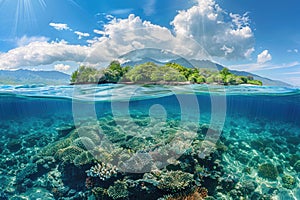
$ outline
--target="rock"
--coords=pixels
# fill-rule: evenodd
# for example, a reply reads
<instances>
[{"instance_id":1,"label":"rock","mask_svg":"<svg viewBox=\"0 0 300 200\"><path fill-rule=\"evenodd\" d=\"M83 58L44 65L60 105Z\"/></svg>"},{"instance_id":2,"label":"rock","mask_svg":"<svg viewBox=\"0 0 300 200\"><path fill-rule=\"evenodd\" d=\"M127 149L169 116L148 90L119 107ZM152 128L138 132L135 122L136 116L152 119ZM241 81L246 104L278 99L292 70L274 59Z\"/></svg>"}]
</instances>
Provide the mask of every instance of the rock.
<instances>
[{"instance_id":1,"label":"rock","mask_svg":"<svg viewBox=\"0 0 300 200\"><path fill-rule=\"evenodd\" d=\"M60 137L64 137L68 134L74 129L75 129L75 126L69 125L67 125L56 129L57 133L58 131L58 136Z\"/></svg>"},{"instance_id":2,"label":"rock","mask_svg":"<svg viewBox=\"0 0 300 200\"><path fill-rule=\"evenodd\" d=\"M38 172L37 164L35 163L31 163L29 164L24 168L19 171L16 176L16 180L17 184L19 184L23 182L24 182L24 180L32 175L33 175Z\"/></svg>"},{"instance_id":3,"label":"rock","mask_svg":"<svg viewBox=\"0 0 300 200\"><path fill-rule=\"evenodd\" d=\"M242 185L241 190L243 194L249 195L253 193L257 187L258 185L256 182L252 181L245 181L241 183Z\"/></svg>"},{"instance_id":4,"label":"rock","mask_svg":"<svg viewBox=\"0 0 300 200\"><path fill-rule=\"evenodd\" d=\"M10 141L6 144L6 148L11 152L16 152L20 150L22 148L21 141L17 139L14 139Z\"/></svg>"}]
</instances>

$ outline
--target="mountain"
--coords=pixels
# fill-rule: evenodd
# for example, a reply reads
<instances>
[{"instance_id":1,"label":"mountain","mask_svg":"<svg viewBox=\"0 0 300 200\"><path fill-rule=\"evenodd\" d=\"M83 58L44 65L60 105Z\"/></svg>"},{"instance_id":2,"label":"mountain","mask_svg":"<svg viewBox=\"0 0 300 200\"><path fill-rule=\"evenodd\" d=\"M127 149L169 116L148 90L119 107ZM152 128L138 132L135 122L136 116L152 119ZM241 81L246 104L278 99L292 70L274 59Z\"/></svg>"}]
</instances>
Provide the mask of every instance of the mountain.
<instances>
[{"instance_id":1,"label":"mountain","mask_svg":"<svg viewBox=\"0 0 300 200\"><path fill-rule=\"evenodd\" d=\"M212 70L221 70L225 67L221 65L208 60L198 60L194 59L188 60L184 58L168 52L161 50L149 48L149 49L136 50L128 53L120 57L121 60L126 61L121 65L126 66L128 65L131 66L139 65L148 62L152 62L158 65L163 65L167 63L172 62L177 63L185 67L190 68L198 67L199 68L206 68ZM245 71L229 70L234 74L242 76L252 76L256 80L262 81L263 85L272 86L292 86L284 82L267 78L251 73ZM229 68L231 67L226 67Z\"/></svg>"},{"instance_id":2,"label":"mountain","mask_svg":"<svg viewBox=\"0 0 300 200\"><path fill-rule=\"evenodd\" d=\"M251 76L256 80L262 81L263 85L272 86L279 86L288 87L293 86L289 84L278 80L275 80L267 78L251 73L243 71L231 70L230 70L232 73L240 76Z\"/></svg>"},{"instance_id":3,"label":"mountain","mask_svg":"<svg viewBox=\"0 0 300 200\"><path fill-rule=\"evenodd\" d=\"M52 85L69 84L70 78L70 76L64 73L57 71L34 71L22 69L21 69L13 71L11 70L0 70L0 84L10 84L14 85L19 84L45 84Z\"/></svg>"}]
</instances>

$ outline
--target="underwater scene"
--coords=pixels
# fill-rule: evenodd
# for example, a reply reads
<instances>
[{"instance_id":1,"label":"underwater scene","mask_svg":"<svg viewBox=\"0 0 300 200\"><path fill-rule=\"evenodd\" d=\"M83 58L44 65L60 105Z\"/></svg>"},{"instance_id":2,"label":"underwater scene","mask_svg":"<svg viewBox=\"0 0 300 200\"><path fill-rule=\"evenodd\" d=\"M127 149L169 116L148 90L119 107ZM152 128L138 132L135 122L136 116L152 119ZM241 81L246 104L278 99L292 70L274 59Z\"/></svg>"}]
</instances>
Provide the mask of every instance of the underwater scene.
<instances>
[{"instance_id":1,"label":"underwater scene","mask_svg":"<svg viewBox=\"0 0 300 200\"><path fill-rule=\"evenodd\" d=\"M300 92L298 88L241 85L235 86L195 85L171 86L154 86L111 84L98 85L60 86L31 85L17 86L4 85L0 86L0 199L60 199L65 200L70 199L131 200L196 200L207 199L296 200L300 198Z\"/></svg>"}]
</instances>

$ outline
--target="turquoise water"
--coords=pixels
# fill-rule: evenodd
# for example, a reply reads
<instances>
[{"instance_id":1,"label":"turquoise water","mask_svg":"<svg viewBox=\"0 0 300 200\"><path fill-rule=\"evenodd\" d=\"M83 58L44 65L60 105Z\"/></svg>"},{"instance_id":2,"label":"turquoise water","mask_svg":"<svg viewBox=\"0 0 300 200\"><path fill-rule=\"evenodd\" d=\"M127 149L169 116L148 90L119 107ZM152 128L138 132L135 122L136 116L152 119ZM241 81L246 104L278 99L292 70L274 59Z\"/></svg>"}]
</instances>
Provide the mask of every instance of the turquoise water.
<instances>
[{"instance_id":1,"label":"turquoise water","mask_svg":"<svg viewBox=\"0 0 300 200\"><path fill-rule=\"evenodd\" d=\"M29 85L25 86L0 86L0 175L1 199L116 199L176 199L193 198L200 199L208 196L212 199L300 199L300 90L296 88L244 86L232 86L228 87L199 85L185 86L126 86L122 85L82 86L56 86Z\"/></svg>"}]
</instances>

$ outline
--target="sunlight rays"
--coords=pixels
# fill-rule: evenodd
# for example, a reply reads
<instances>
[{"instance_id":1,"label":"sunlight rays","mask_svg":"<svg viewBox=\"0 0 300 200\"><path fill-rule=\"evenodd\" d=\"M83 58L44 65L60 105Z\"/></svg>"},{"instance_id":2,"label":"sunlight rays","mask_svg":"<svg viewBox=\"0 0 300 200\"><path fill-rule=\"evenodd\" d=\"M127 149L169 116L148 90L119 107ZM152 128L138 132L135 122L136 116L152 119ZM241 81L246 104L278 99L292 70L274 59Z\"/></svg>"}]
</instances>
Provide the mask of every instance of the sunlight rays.
<instances>
[{"instance_id":1,"label":"sunlight rays","mask_svg":"<svg viewBox=\"0 0 300 200\"><path fill-rule=\"evenodd\" d=\"M11 23L10 30L12 35L17 35L21 30L28 29L32 27L36 27L37 25L38 18L40 14L44 14L41 12L48 12L47 10L48 6L51 7L51 6L54 2L54 0L0 0L0 12L5 14L5 15L9 21L10 19ZM68 1L61 2L59 1L60 4L68 4L72 7L81 8L75 0L66 0Z\"/></svg>"},{"instance_id":2,"label":"sunlight rays","mask_svg":"<svg viewBox=\"0 0 300 200\"><path fill-rule=\"evenodd\" d=\"M11 29L13 36L17 33L19 28L24 27L30 27L36 24L37 19L36 16L36 11L39 10L45 10L47 6L46 0L13 0L15 1L9 0L0 0L0 9L2 13L6 13L7 16L12 20L12 24Z\"/></svg>"}]
</instances>

